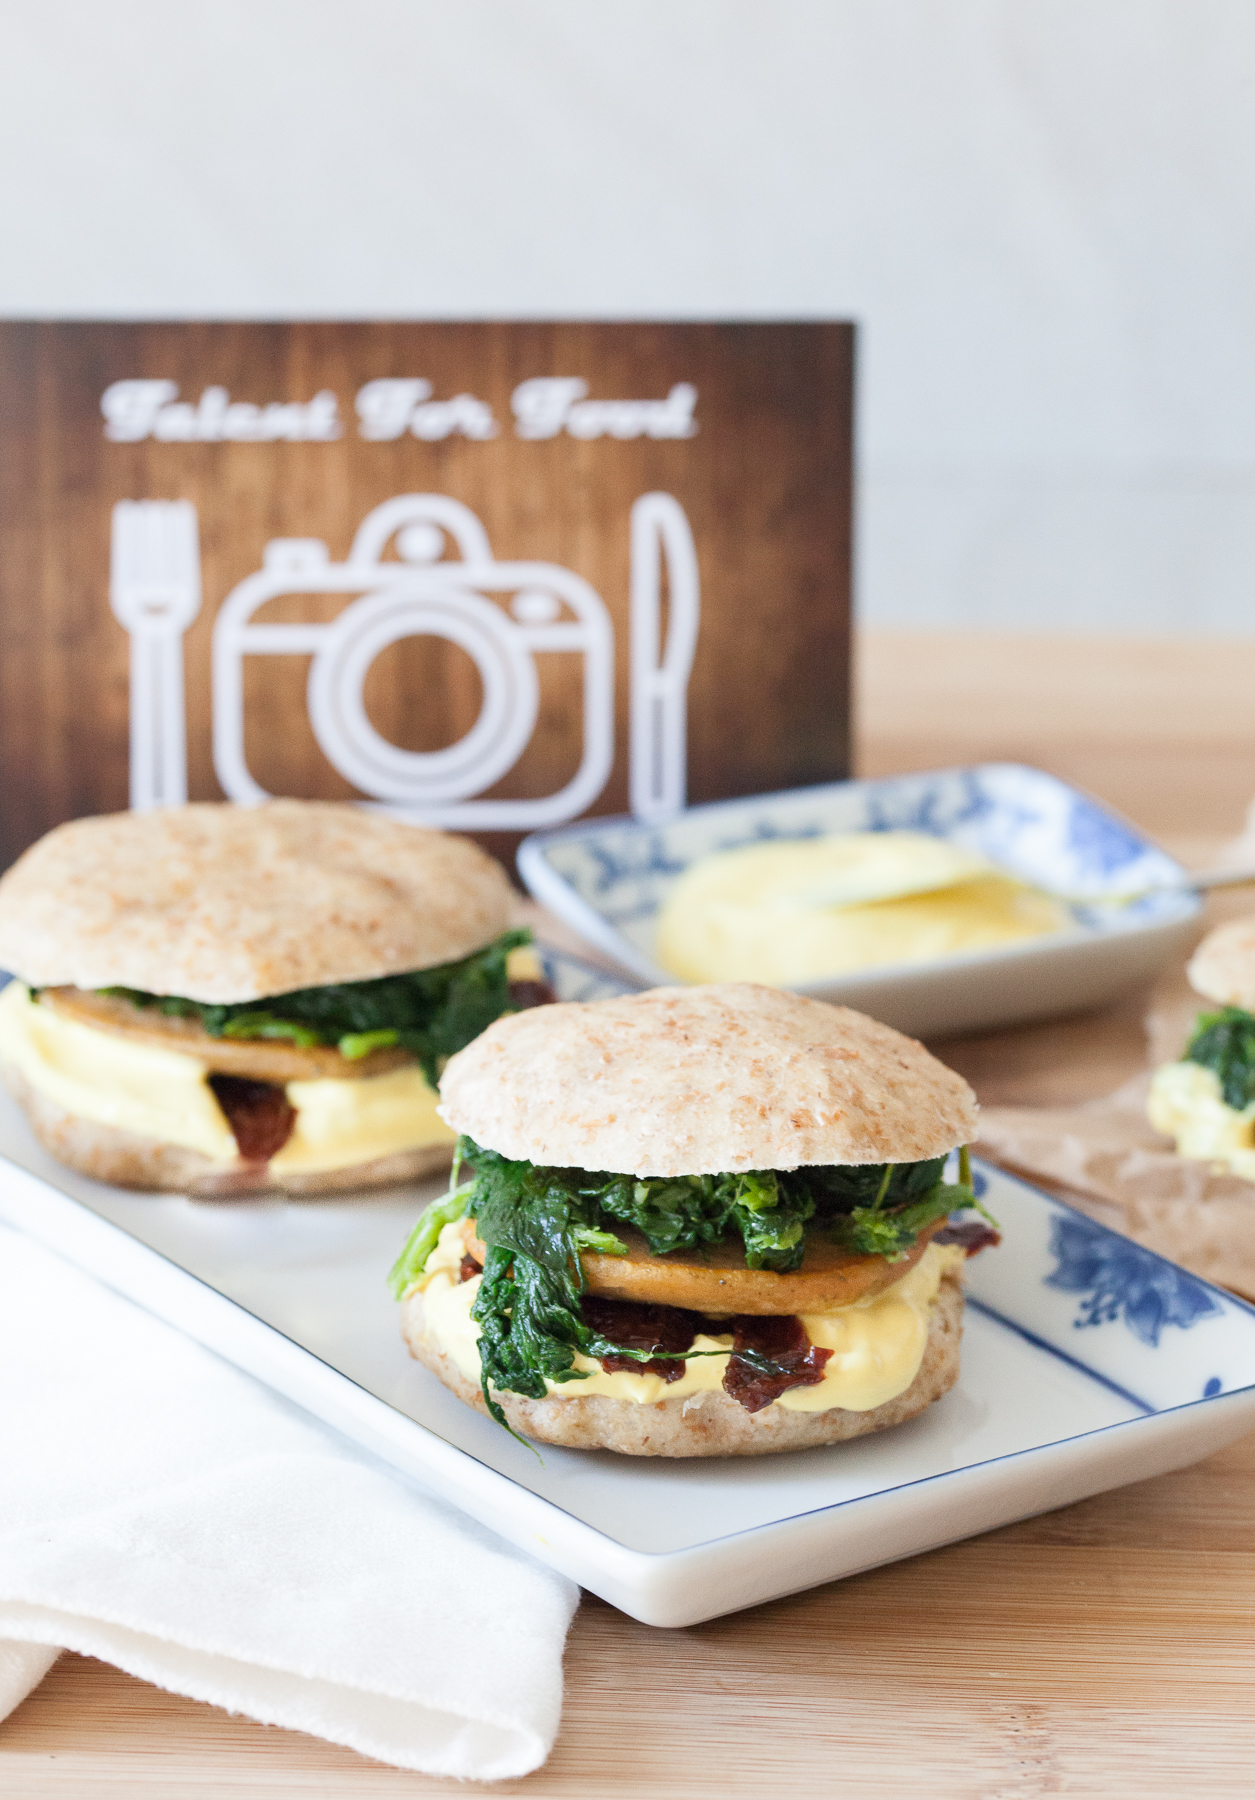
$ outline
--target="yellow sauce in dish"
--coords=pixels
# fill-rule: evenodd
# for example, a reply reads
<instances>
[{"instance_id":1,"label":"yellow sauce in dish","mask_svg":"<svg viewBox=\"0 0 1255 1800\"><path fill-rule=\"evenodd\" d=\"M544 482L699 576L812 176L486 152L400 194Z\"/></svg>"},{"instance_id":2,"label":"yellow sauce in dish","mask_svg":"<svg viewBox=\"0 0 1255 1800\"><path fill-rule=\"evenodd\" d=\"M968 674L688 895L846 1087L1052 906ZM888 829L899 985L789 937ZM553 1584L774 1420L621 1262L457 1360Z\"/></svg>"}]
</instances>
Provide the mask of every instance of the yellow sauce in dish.
<instances>
[{"instance_id":1,"label":"yellow sauce in dish","mask_svg":"<svg viewBox=\"0 0 1255 1800\"><path fill-rule=\"evenodd\" d=\"M745 980L791 986L890 964L918 964L1025 940L1065 929L1072 921L1066 904L1007 875L985 859L945 840L912 831L855 832L815 839L773 841L715 853L698 860L679 878L659 916L655 952L659 965L686 982Z\"/></svg>"},{"instance_id":2,"label":"yellow sauce in dish","mask_svg":"<svg viewBox=\"0 0 1255 1800\"><path fill-rule=\"evenodd\" d=\"M790 1411L870 1411L905 1391L915 1379L922 1361L932 1310L943 1275L966 1261L962 1247L930 1244L918 1262L896 1283L874 1295L828 1313L800 1315L810 1342L833 1350L818 1384L787 1390L771 1404ZM477 1385L481 1377L478 1347L479 1327L470 1317L480 1278L459 1281L459 1267L465 1251L461 1220L445 1227L417 1288L422 1292L427 1340L447 1354L466 1378ZM682 1379L669 1383L654 1373L604 1372L597 1362L576 1353L574 1367L589 1372L587 1380L564 1384L546 1383L549 1393L571 1398L598 1394L645 1404L721 1389L733 1339L729 1336L696 1336L692 1347L717 1353L688 1360Z\"/></svg>"}]
</instances>

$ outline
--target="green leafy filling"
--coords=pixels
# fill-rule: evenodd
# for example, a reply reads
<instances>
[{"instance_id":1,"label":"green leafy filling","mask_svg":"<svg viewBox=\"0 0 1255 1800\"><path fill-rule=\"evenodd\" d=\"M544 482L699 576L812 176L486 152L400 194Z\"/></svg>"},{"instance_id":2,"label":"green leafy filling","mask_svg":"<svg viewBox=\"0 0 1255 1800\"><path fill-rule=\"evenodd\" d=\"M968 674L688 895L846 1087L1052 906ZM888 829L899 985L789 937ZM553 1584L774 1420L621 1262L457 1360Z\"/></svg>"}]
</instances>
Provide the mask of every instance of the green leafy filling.
<instances>
[{"instance_id":1,"label":"green leafy filling","mask_svg":"<svg viewBox=\"0 0 1255 1800\"><path fill-rule=\"evenodd\" d=\"M1255 1016L1238 1007L1227 1006L1218 1010L1199 1013L1193 1034L1182 1059L1214 1071L1219 1081L1225 1104L1240 1112L1255 1098Z\"/></svg>"},{"instance_id":2,"label":"green leafy filling","mask_svg":"<svg viewBox=\"0 0 1255 1800\"><path fill-rule=\"evenodd\" d=\"M456 1186L425 1208L414 1227L389 1275L389 1282L397 1298L401 1297L422 1274L445 1226L465 1215L468 1199L476 1184L472 1181Z\"/></svg>"},{"instance_id":3,"label":"green leafy filling","mask_svg":"<svg viewBox=\"0 0 1255 1800\"><path fill-rule=\"evenodd\" d=\"M580 1303L586 1284L578 1253L583 1247L623 1255L627 1248L611 1229L615 1222L638 1229L655 1255L741 1238L748 1268L789 1272L802 1265L807 1230L859 1252L899 1260L927 1226L959 1209L984 1211L969 1181L965 1151L961 1153L960 1183L943 1180L945 1157L914 1163L647 1179L511 1161L464 1138L459 1142L453 1190L426 1209L389 1278L398 1299L420 1275L445 1223L472 1214L487 1257L471 1317L478 1323L483 1393L488 1410L499 1423L507 1422L490 1388L543 1399L547 1381L559 1384L588 1378L573 1366L576 1351L595 1359L611 1354L648 1362L659 1351L626 1348L600 1336L584 1322ZM767 1375L780 1372L770 1359L749 1350L740 1354ZM474 1180L455 1185L463 1157L474 1165Z\"/></svg>"},{"instance_id":4,"label":"green leafy filling","mask_svg":"<svg viewBox=\"0 0 1255 1800\"><path fill-rule=\"evenodd\" d=\"M239 1003L218 1005L120 987L100 991L167 1015L196 1019L211 1037L233 1039L282 1039L303 1047L333 1044L348 1060L357 1060L380 1048L398 1047L414 1054L433 1088L444 1061L478 1036L494 1019L511 1010L507 972L508 951L532 941L529 929L511 930L465 959L437 967L353 983L332 984Z\"/></svg>"}]
</instances>

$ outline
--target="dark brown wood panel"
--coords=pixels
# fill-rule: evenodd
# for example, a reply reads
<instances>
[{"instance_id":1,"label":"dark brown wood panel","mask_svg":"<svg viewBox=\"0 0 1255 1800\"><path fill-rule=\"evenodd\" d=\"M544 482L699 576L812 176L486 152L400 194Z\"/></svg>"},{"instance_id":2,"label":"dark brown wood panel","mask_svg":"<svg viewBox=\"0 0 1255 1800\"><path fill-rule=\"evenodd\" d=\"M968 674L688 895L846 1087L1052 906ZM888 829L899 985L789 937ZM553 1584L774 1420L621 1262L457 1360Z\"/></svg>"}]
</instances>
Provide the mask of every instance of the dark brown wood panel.
<instances>
[{"instance_id":1,"label":"dark brown wood panel","mask_svg":"<svg viewBox=\"0 0 1255 1800\"><path fill-rule=\"evenodd\" d=\"M536 561L572 570L596 589L614 627L616 755L591 811L629 809L629 514L638 495L663 491L681 505L696 543L702 620L688 691L688 798L700 800L832 778L847 774L853 330L848 324L384 323L5 323L0 336L0 863L62 819L128 804L129 635L109 609L111 518L119 500L189 500L197 509L203 605L183 638L189 797L220 798L211 745L211 646L218 607L275 538L320 539L340 564L362 519L384 500L413 493L451 496L479 517L497 561ZM485 683L464 647L426 634L384 648L362 687L369 724L389 743L427 756L463 738L479 716ZM105 431L100 398L117 381L177 383L173 404L200 406L206 389L225 388L232 403L293 404L330 392L342 433L330 441L112 441ZM326 759L305 713L310 656L252 657L245 672L246 746L254 776L268 790L315 797L364 792ZM517 435L511 401L520 383L542 377L582 380L589 400L664 400L679 383L696 388L693 436ZM484 795L532 799L557 792L580 765L582 652L537 654L539 720L527 748ZM468 394L492 411L496 435L362 437L354 399L368 381L425 380L431 406ZM330 620L351 596L298 595L272 601L258 619ZM475 834L505 855L522 833L486 827ZM434 431L449 413L423 416Z\"/></svg>"}]
</instances>

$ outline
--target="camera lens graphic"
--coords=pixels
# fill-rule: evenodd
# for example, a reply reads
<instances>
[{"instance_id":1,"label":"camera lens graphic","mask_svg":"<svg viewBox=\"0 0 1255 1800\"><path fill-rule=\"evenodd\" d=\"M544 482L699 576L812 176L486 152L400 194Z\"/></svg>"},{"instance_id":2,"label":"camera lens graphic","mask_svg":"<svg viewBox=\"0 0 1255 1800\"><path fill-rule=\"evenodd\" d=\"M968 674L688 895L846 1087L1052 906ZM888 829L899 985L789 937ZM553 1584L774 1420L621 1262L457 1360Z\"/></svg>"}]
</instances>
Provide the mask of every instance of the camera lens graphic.
<instances>
[{"instance_id":1,"label":"camera lens graphic","mask_svg":"<svg viewBox=\"0 0 1255 1800\"><path fill-rule=\"evenodd\" d=\"M538 713L539 693L536 666L517 626L500 608L470 590L445 588L439 593L389 590L366 595L346 608L327 630L309 670L308 701L311 724L321 749L344 778L377 799L417 805L452 802L483 792L511 769L531 739ZM410 752L387 741L371 723L364 704L364 684L370 667L383 650L407 637L424 635L442 637L462 647L476 664L484 690L480 713L471 729L455 743L435 752Z\"/></svg>"}]
</instances>

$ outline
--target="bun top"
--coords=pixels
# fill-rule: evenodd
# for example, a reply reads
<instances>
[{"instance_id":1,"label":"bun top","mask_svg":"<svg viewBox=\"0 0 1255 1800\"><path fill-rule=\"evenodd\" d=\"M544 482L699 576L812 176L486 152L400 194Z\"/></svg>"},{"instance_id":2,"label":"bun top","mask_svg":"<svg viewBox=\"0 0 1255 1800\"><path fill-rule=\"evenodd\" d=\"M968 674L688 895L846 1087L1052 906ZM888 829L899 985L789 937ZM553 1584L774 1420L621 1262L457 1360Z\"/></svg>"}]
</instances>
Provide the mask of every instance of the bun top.
<instances>
[{"instance_id":1,"label":"bun top","mask_svg":"<svg viewBox=\"0 0 1255 1800\"><path fill-rule=\"evenodd\" d=\"M1222 925L1211 932L1202 940L1187 968L1188 979L1197 992L1220 1003L1255 1011L1255 917L1248 917Z\"/></svg>"},{"instance_id":2,"label":"bun top","mask_svg":"<svg viewBox=\"0 0 1255 1800\"><path fill-rule=\"evenodd\" d=\"M301 988L356 981L460 960L507 928L512 890L502 867L467 839L400 823L348 804L277 800L256 808L204 804L80 819L57 828L34 845L0 878L0 965L33 985L121 986L215 1003L253 1000Z\"/></svg>"},{"instance_id":3,"label":"bun top","mask_svg":"<svg viewBox=\"0 0 1255 1800\"><path fill-rule=\"evenodd\" d=\"M921 1160L938 1156L976 1136L976 1100L966 1082L911 1039L852 1010L754 983L674 987L590 1004L547 1005L500 1019L449 1061L441 1081L441 1114L453 1128L505 1156L541 1164L655 1176Z\"/></svg>"}]
</instances>

